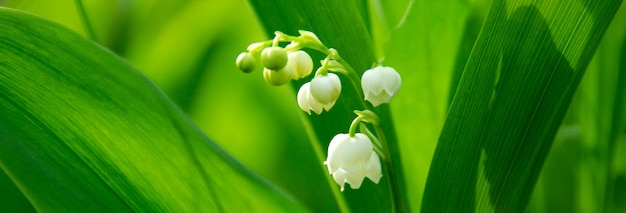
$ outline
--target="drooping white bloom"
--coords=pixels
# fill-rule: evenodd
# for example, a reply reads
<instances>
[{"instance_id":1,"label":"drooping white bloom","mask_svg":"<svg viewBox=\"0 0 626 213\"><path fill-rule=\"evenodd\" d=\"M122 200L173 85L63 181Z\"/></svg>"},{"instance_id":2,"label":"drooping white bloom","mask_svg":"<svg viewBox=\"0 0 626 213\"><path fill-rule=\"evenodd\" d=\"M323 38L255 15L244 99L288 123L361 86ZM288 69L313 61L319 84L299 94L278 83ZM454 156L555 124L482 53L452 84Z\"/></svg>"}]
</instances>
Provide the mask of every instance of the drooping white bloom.
<instances>
[{"instance_id":1,"label":"drooping white bloom","mask_svg":"<svg viewBox=\"0 0 626 213\"><path fill-rule=\"evenodd\" d=\"M341 91L341 83L339 78L336 74L332 73L328 73L325 75L316 76L316 77L312 79L310 87L310 93L319 103L326 104L334 102L338 99Z\"/></svg>"},{"instance_id":2,"label":"drooping white bloom","mask_svg":"<svg viewBox=\"0 0 626 213\"><path fill-rule=\"evenodd\" d=\"M299 107L310 115L312 109L317 115L321 114L323 109L327 110L328 111L334 106L335 102L333 102L326 104L319 103L318 101L313 98L310 92L310 82L307 82L300 88L297 95L297 99Z\"/></svg>"},{"instance_id":3,"label":"drooping white bloom","mask_svg":"<svg viewBox=\"0 0 626 213\"><path fill-rule=\"evenodd\" d=\"M310 75L313 69L313 62L309 54L304 51L300 50L296 51L288 54L287 68L288 67L289 67L294 70L291 71L292 75L292 79L295 80L306 77L306 76Z\"/></svg>"},{"instance_id":4,"label":"drooping white bloom","mask_svg":"<svg viewBox=\"0 0 626 213\"><path fill-rule=\"evenodd\" d=\"M345 183L348 183L352 189L359 189L365 176L377 184L382 176L381 169L380 160L377 154L373 150L373 146L369 138L365 135L361 133L356 133L354 137L350 137L349 134L338 134L332 139L329 146L327 159L324 163L328 166L329 173L333 175L333 178L337 184L341 186L341 191L343 191Z\"/></svg>"},{"instance_id":5,"label":"drooping white bloom","mask_svg":"<svg viewBox=\"0 0 626 213\"><path fill-rule=\"evenodd\" d=\"M365 100L369 101L375 107L383 103L389 103L392 98L396 96L398 92L401 85L401 78L397 71L394 68L390 67L377 66L364 72L361 80L361 84L363 91Z\"/></svg>"}]
</instances>

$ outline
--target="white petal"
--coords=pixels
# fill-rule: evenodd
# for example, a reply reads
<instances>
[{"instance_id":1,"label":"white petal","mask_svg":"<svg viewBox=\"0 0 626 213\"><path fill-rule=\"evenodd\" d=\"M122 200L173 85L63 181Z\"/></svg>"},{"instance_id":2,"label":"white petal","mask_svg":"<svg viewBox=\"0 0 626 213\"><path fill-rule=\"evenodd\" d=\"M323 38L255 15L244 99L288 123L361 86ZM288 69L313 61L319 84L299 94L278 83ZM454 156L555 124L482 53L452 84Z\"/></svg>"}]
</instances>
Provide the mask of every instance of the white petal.
<instances>
[{"instance_id":1,"label":"white petal","mask_svg":"<svg viewBox=\"0 0 626 213\"><path fill-rule=\"evenodd\" d=\"M326 159L325 163L328 167L329 171L329 173L333 173L339 169L341 165L341 162L337 162L333 161L331 164L330 158L331 160L331 155L336 155L336 151L337 147L349 138L349 134L336 134L338 135L334 136L329 145L328 150L327 161Z\"/></svg>"},{"instance_id":2,"label":"white petal","mask_svg":"<svg viewBox=\"0 0 626 213\"><path fill-rule=\"evenodd\" d=\"M364 175L363 170L360 170L354 173L348 172L342 169L338 170L340 171L344 171L345 172L344 176L346 184L347 183L351 185L349 186L353 189L359 189L362 184L365 176Z\"/></svg>"},{"instance_id":3,"label":"white petal","mask_svg":"<svg viewBox=\"0 0 626 213\"><path fill-rule=\"evenodd\" d=\"M314 111L317 115L321 114L323 109L324 109L324 105L320 103L316 100L313 97L310 91L310 86L309 89L306 95L306 99L308 104L309 104L310 109Z\"/></svg>"},{"instance_id":4,"label":"white petal","mask_svg":"<svg viewBox=\"0 0 626 213\"><path fill-rule=\"evenodd\" d=\"M334 106L335 102L330 103L326 104L322 104L313 98L310 92L310 86L311 84L312 83L308 82L301 86L301 87L298 92L297 97L298 105L302 110L306 112L310 115L312 111L319 115L320 114L322 113L324 109L327 111L331 109Z\"/></svg>"},{"instance_id":5,"label":"white petal","mask_svg":"<svg viewBox=\"0 0 626 213\"><path fill-rule=\"evenodd\" d=\"M399 74L391 67L385 67L379 66L366 71L363 75L361 80L361 84L363 91L365 95L364 99L370 102L373 106L377 106L383 103L389 103L392 98L396 95L401 85L401 79Z\"/></svg>"},{"instance_id":6,"label":"white petal","mask_svg":"<svg viewBox=\"0 0 626 213\"><path fill-rule=\"evenodd\" d=\"M364 93L371 92L377 94L381 92L383 88L379 81L382 77L380 74L379 70L380 66L365 71L362 76L361 83L361 85L364 91Z\"/></svg>"},{"instance_id":7,"label":"white petal","mask_svg":"<svg viewBox=\"0 0 626 213\"><path fill-rule=\"evenodd\" d=\"M328 73L327 75L319 76L315 77L311 82L310 91L313 97L319 102L323 104L327 104L333 102L337 100L340 94L341 90L341 83L339 78L336 74L332 73Z\"/></svg>"},{"instance_id":8,"label":"white petal","mask_svg":"<svg viewBox=\"0 0 626 213\"><path fill-rule=\"evenodd\" d=\"M335 105L336 101L334 101L330 103L324 105L323 108L327 111L328 111Z\"/></svg>"},{"instance_id":9,"label":"white petal","mask_svg":"<svg viewBox=\"0 0 626 213\"><path fill-rule=\"evenodd\" d=\"M381 170L381 166L379 157L376 152L372 152L369 162L364 168L364 172L366 177L367 177L375 183L378 184L382 176Z\"/></svg>"},{"instance_id":10,"label":"white petal","mask_svg":"<svg viewBox=\"0 0 626 213\"><path fill-rule=\"evenodd\" d=\"M346 134L337 134L331 141L328 151L328 156L327 160L330 171L335 171L340 168L342 168L349 172L353 173L359 171L364 165L368 164L371 157L371 153L373 149L373 146L369 138L365 135L361 133L357 133L353 138Z\"/></svg>"},{"instance_id":11,"label":"white petal","mask_svg":"<svg viewBox=\"0 0 626 213\"><path fill-rule=\"evenodd\" d=\"M350 137L349 134L338 134L330 142L328 150L328 158L324 163L328 168L328 170L337 184L341 186L342 191L343 191L345 183L348 183L352 189L358 189L362 185L363 179L368 178L375 183L379 182L382 176L381 169L380 160L378 156L373 150L373 146L369 138L365 135L361 133L357 133L354 137Z\"/></svg>"},{"instance_id":12,"label":"white petal","mask_svg":"<svg viewBox=\"0 0 626 213\"><path fill-rule=\"evenodd\" d=\"M365 97L365 100L369 101L375 107L383 103L389 103L393 96L389 95L386 91L383 90L381 93L377 94L375 94L371 92L367 93Z\"/></svg>"},{"instance_id":13,"label":"white petal","mask_svg":"<svg viewBox=\"0 0 626 213\"><path fill-rule=\"evenodd\" d=\"M302 85L297 94L297 99L298 105L302 110L306 112L310 115L311 113L311 108L309 103L308 102L307 98L309 91L310 82L308 82L303 85Z\"/></svg>"},{"instance_id":14,"label":"white petal","mask_svg":"<svg viewBox=\"0 0 626 213\"><path fill-rule=\"evenodd\" d=\"M401 85L401 78L399 74L396 70L391 67L384 67L381 71L381 75L385 76L382 79L383 88L388 94L392 96L392 97L396 95Z\"/></svg>"},{"instance_id":15,"label":"white petal","mask_svg":"<svg viewBox=\"0 0 626 213\"><path fill-rule=\"evenodd\" d=\"M344 186L347 180L346 181L348 173L344 170L342 169L339 170L333 173L332 174L334 181L341 187L341 191L344 191Z\"/></svg>"},{"instance_id":16,"label":"white petal","mask_svg":"<svg viewBox=\"0 0 626 213\"><path fill-rule=\"evenodd\" d=\"M311 58L307 52L300 50L296 51L288 54L288 65L289 63L293 67L292 78L295 80L306 77L307 76L312 72L313 67L313 63Z\"/></svg>"}]
</instances>

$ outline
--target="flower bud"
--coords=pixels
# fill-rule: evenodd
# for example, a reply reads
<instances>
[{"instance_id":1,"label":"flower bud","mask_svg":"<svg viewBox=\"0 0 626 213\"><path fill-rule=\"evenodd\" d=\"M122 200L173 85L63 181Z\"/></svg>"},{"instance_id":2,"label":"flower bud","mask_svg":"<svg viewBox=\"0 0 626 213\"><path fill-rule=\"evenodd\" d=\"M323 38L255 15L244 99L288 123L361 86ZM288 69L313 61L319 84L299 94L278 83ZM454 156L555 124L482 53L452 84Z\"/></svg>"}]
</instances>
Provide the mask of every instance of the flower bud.
<instances>
[{"instance_id":1,"label":"flower bud","mask_svg":"<svg viewBox=\"0 0 626 213\"><path fill-rule=\"evenodd\" d=\"M301 50L297 50L299 51L292 52L288 54L288 66L294 69L292 72L293 76L292 78L295 80L306 77L307 76L311 74L313 67L313 63L311 58L307 52Z\"/></svg>"},{"instance_id":2,"label":"flower bud","mask_svg":"<svg viewBox=\"0 0 626 213\"><path fill-rule=\"evenodd\" d=\"M290 81L293 74L291 73L292 69L287 68L289 67L284 67L283 69L275 70L271 70L266 68L263 70L263 74L265 81L269 84L273 86L278 86L283 85L289 82Z\"/></svg>"},{"instance_id":3,"label":"flower bud","mask_svg":"<svg viewBox=\"0 0 626 213\"><path fill-rule=\"evenodd\" d=\"M317 76L312 79L310 89L311 94L319 103L326 104L337 101L341 91L341 83L339 77L333 73L329 73L325 75Z\"/></svg>"},{"instance_id":4,"label":"flower bud","mask_svg":"<svg viewBox=\"0 0 626 213\"><path fill-rule=\"evenodd\" d=\"M243 52L239 54L236 60L236 66L241 70L246 73L249 73L253 71L256 65L256 60L250 53L246 52Z\"/></svg>"},{"instance_id":5,"label":"flower bud","mask_svg":"<svg viewBox=\"0 0 626 213\"><path fill-rule=\"evenodd\" d=\"M351 188L356 189L360 188L364 178L367 177L375 183L378 183L382 176L381 169L380 160L378 156L373 150L373 146L369 138L365 135L361 133L357 133L352 137L348 134L339 134L334 137L329 144L327 160L324 163L328 168L329 173L333 175L333 178L337 184L341 186L341 191L344 191L344 184L346 183L350 184Z\"/></svg>"},{"instance_id":6,"label":"flower bud","mask_svg":"<svg viewBox=\"0 0 626 213\"><path fill-rule=\"evenodd\" d=\"M364 73L361 79L361 83L364 95L364 99L370 102L375 107L383 103L389 103L392 98L396 96L398 92L401 85L401 78L397 71L391 67L378 66L364 72Z\"/></svg>"},{"instance_id":7,"label":"flower bud","mask_svg":"<svg viewBox=\"0 0 626 213\"><path fill-rule=\"evenodd\" d=\"M287 53L284 48L280 47L269 47L262 50L261 55L261 61L264 67L271 70L279 70L286 66L288 60Z\"/></svg>"}]
</instances>

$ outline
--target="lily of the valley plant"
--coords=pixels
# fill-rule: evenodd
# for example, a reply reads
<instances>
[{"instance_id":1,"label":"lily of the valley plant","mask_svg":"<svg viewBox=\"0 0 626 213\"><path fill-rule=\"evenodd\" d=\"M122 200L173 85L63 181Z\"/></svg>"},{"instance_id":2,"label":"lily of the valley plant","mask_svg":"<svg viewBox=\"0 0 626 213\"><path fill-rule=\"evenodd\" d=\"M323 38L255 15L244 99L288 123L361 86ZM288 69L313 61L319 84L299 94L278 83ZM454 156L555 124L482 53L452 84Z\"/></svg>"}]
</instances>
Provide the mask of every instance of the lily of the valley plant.
<instances>
[{"instance_id":1,"label":"lily of the valley plant","mask_svg":"<svg viewBox=\"0 0 626 213\"><path fill-rule=\"evenodd\" d=\"M313 62L309 54L301 49L306 48L322 52L326 55L315 72L312 80L302 85L297 94L298 107L310 115L312 111L319 115L324 111L330 111L340 96L342 89L342 82L337 74L345 75L352 83L360 100L369 102L375 107L388 102L397 95L401 85L401 76L391 67L377 66L364 72L360 80L356 73L348 63L340 57L337 50L325 46L314 33L301 30L299 36L291 36L277 31L273 39L248 45L247 52L241 53L236 60L237 67L248 74L255 69L259 57L263 68L263 76L266 82L273 86L279 86L309 76L313 70ZM333 178L343 192L345 183L349 184L352 189L359 189L366 177L377 184L383 175L380 160L390 157L384 135L379 126L380 120L374 112L366 109L354 111L357 116L351 124L347 134L337 134L330 142L326 161L324 162ZM377 135L373 134L364 123L368 123L375 128ZM392 168L386 167L386 171L390 173ZM280 43L289 43L283 48ZM355 132L358 126L361 132Z\"/></svg>"}]
</instances>

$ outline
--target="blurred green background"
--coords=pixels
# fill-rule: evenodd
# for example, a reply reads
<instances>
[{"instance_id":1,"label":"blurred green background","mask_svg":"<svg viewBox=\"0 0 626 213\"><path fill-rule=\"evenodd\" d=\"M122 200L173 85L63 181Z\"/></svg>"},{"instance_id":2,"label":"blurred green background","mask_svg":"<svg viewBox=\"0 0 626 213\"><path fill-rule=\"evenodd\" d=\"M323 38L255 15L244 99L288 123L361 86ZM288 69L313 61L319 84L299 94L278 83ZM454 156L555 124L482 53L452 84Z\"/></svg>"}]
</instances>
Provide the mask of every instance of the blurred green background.
<instances>
[{"instance_id":1,"label":"blurred green background","mask_svg":"<svg viewBox=\"0 0 626 213\"><path fill-rule=\"evenodd\" d=\"M303 113L299 110L291 87L272 87L264 83L261 72L245 75L234 67L235 57L251 43L267 39L262 28L249 4L244 0L221 1L209 0L173 0L109 1L97 0L83 1L88 21L94 30L89 34L75 1L0 0L0 5L25 11L47 18L93 40L124 58L149 77L210 137L254 171L302 200L307 200L310 208L320 196L327 196L328 192L317 190L315 183L326 184L323 174L319 174L319 166L302 123ZM528 208L527 212L596 212L604 210L611 212L626 212L626 133L623 110L613 110L616 105L615 100L624 100L626 60L626 10L623 5L607 33L583 80L549 155ZM415 162L407 166L406 173L412 177L409 183L412 206L419 206L430 162L447 107L439 104L427 122L412 119L416 115L410 115L412 107L440 103L401 97L392 107L400 140L427 135L434 136L428 140L403 147ZM377 1L370 1L373 27L373 37L379 51L377 55L382 56L387 35L401 19L408 5L409 0L401 0L383 4ZM458 19L446 25L455 36L443 39L455 40L450 46L456 48L464 34L463 27L477 33L490 1L461 1ZM0 176L0 212L30 212L35 211L3 172ZM455 75L429 79L439 81L433 92L446 102L450 95L449 85L454 83ZM433 68L451 70L455 65L450 61ZM412 126L427 126L423 131L402 131L413 130ZM417 84L421 82L405 78L405 85ZM405 118L401 117L404 112L410 114Z\"/></svg>"}]
</instances>

